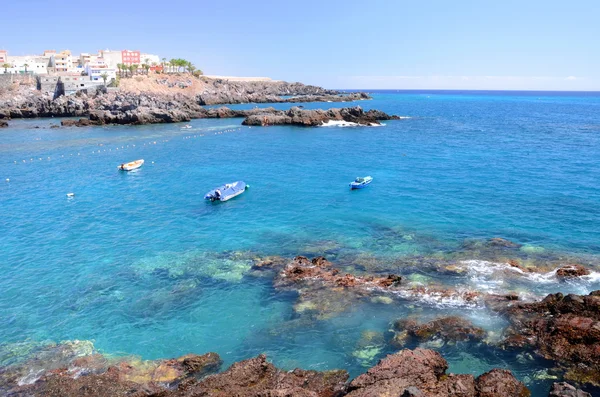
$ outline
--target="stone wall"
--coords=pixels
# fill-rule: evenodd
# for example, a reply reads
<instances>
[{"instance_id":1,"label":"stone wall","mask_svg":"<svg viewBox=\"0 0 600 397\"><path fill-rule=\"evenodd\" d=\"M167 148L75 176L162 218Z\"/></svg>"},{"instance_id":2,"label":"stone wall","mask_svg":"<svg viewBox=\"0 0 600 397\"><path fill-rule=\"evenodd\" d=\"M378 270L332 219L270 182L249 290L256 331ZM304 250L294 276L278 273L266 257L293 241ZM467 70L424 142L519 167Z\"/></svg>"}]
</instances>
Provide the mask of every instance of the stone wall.
<instances>
[{"instance_id":1,"label":"stone wall","mask_svg":"<svg viewBox=\"0 0 600 397\"><path fill-rule=\"evenodd\" d=\"M0 74L0 88L5 89L9 87L15 83L24 84L34 84L36 80L35 81L35 77L29 74L25 75L19 74Z\"/></svg>"}]
</instances>

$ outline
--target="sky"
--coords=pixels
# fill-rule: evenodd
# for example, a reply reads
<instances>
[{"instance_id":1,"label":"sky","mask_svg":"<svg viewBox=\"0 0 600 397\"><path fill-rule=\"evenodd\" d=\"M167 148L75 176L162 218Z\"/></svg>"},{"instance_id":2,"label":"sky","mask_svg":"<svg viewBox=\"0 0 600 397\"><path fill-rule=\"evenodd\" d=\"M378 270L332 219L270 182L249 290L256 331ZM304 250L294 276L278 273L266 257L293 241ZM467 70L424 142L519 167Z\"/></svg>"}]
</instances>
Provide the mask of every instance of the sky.
<instances>
[{"instance_id":1,"label":"sky","mask_svg":"<svg viewBox=\"0 0 600 397\"><path fill-rule=\"evenodd\" d=\"M337 0L262 1L258 0L169 1L105 0L98 2L73 2L69 0L28 0L25 7L21 1L7 1L2 7L0 46L14 56L41 53L46 49L69 49L74 53L129 49L155 54L168 59L183 58L191 61L206 74L230 76L262 76L319 85L329 88L382 89L488 89L511 90L600 90L600 0L480 0L476 1L446 0L371 0L367 1Z\"/></svg>"}]
</instances>

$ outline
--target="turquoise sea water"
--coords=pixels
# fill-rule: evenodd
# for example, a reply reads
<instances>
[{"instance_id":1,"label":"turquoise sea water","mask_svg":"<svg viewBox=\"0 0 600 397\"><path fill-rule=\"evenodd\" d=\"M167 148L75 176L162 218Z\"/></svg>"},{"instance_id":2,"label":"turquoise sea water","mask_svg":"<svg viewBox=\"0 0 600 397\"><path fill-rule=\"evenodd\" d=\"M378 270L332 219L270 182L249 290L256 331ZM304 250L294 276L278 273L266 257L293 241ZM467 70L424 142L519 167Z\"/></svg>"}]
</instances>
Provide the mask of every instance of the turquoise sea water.
<instances>
[{"instance_id":1,"label":"turquoise sea water","mask_svg":"<svg viewBox=\"0 0 600 397\"><path fill-rule=\"evenodd\" d=\"M279 367L312 369L347 368L354 377L393 349L382 346L372 358L357 353L364 330L385 333L393 320L417 313L422 319L444 314L460 314L490 331L501 329L504 320L480 307L455 307L413 300L404 305L363 302L327 318L307 320L293 310L296 294L274 290L270 278L248 274L252 257L274 255L321 255L356 272L372 270L365 263L374 263L375 271L393 271L413 280L426 280L490 291L515 290L537 296L558 291L584 293L600 288L598 276L566 284L549 277L513 279L493 270L484 254L466 257L469 276L456 281L419 265L419 258L450 258L467 241L503 237L524 245L519 252L525 260L570 261L572 257L595 269L600 265L600 94L425 92L384 92L357 104L409 118L385 122L385 126L349 128L243 127L240 119L191 121L192 129L181 129L181 125L124 126L48 129L59 120L14 120L0 132L0 340L4 345L25 341L90 339L100 351L110 354L137 354L148 360L216 350L227 364L265 352ZM535 391L547 392L546 382L533 379L548 363L521 363L513 356L490 349L469 349L447 345L438 346L450 363L452 371L478 374L495 367L510 368ZM252 187L235 200L217 205L202 201L203 194L220 184L242 179ZM350 192L347 184L358 175L375 177L369 189ZM129 173L117 172L117 164L140 158L147 162L140 170ZM306 108L341 107L337 104L304 104ZM401 261L412 258L412 267L402 267Z\"/></svg>"}]
</instances>

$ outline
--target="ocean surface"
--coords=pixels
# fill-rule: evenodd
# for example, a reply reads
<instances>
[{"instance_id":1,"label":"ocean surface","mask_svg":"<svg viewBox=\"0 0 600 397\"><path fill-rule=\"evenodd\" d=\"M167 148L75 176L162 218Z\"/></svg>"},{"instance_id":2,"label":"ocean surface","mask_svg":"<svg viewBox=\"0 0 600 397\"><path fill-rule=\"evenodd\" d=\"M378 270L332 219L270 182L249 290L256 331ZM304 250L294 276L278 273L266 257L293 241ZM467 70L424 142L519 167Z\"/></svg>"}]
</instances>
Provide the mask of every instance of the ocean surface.
<instances>
[{"instance_id":1,"label":"ocean surface","mask_svg":"<svg viewBox=\"0 0 600 397\"><path fill-rule=\"evenodd\" d=\"M324 316L307 318L293 308L298 295L274 289L270 277L257 277L250 269L255 258L270 256L323 255L335 264L354 272L395 272L410 281L476 289L485 292L515 291L532 299L556 292L588 293L600 287L598 273L573 282L559 282L550 271L556 264L578 262L598 271L600 263L600 93L375 91L372 100L348 104L309 103L304 108L342 107L351 104L406 117L379 127L243 127L240 119L191 121L192 129L183 129L181 124L50 129L59 119L13 120L0 134L0 366L15 361L14 346L75 339L92 340L99 351L112 355L138 355L145 359L169 358L189 353L218 352L227 364L264 353L280 368L330 369L343 368L356 376L394 350L388 343L365 343L375 333L387 337L392 321L409 316L424 319L453 314L462 316L499 337L506 320L480 306L418 297L399 305L365 300ZM425 346L439 350L450 363L450 371L478 375L494 367L509 368L538 395L547 395L549 363L527 360L491 348L432 342ZM548 267L548 273L525 275L508 272L495 253L486 252L484 241L498 236L520 244L515 255L523 262ZM219 184L243 179L251 189L228 203L210 204L202 196ZM462 277L450 277L432 269L431 262L454 261L465 269ZM350 192L348 185L356 176L372 175L375 181L366 189ZM116 171L119 163L145 158L142 169L127 173ZM290 104L260 105L285 109ZM233 106L248 109L256 104Z\"/></svg>"}]
</instances>

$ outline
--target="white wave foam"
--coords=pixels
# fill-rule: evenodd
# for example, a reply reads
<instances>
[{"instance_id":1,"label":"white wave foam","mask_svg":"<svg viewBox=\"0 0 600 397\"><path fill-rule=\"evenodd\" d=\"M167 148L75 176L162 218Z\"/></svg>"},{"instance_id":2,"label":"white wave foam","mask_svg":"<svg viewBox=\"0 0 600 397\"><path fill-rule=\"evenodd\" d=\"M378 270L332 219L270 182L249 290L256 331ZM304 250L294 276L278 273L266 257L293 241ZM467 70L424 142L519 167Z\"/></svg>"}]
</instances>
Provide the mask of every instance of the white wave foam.
<instances>
[{"instance_id":1,"label":"white wave foam","mask_svg":"<svg viewBox=\"0 0 600 397\"><path fill-rule=\"evenodd\" d=\"M438 307L468 307L473 308L479 305L478 299L467 299L466 296L470 294L470 291L462 290L458 290L450 294L446 291L438 291L425 289L424 291L407 289L408 290L393 291L392 293L405 299L411 299L419 301L426 304Z\"/></svg>"},{"instance_id":2,"label":"white wave foam","mask_svg":"<svg viewBox=\"0 0 600 397\"><path fill-rule=\"evenodd\" d=\"M327 127L355 127L360 125L357 123L349 122L342 120L330 120L325 123L324 123L320 126Z\"/></svg>"},{"instance_id":3,"label":"white wave foam","mask_svg":"<svg viewBox=\"0 0 600 397\"><path fill-rule=\"evenodd\" d=\"M557 284L562 281L556 275L558 268L544 273L528 272L507 263L502 263L479 260L468 260L459 262L459 266L465 270L471 282L478 290L482 290L490 292L498 292L500 287L507 284L507 280L511 279L519 278L535 285L541 285ZM591 284L600 283L600 273L592 271L589 275L579 277L563 281L573 284Z\"/></svg>"},{"instance_id":4,"label":"white wave foam","mask_svg":"<svg viewBox=\"0 0 600 397\"><path fill-rule=\"evenodd\" d=\"M323 127L352 127L367 126L356 123L342 120L330 120L320 125ZM372 127L378 127L385 126L385 124L382 124L370 123L371 128Z\"/></svg>"}]
</instances>

